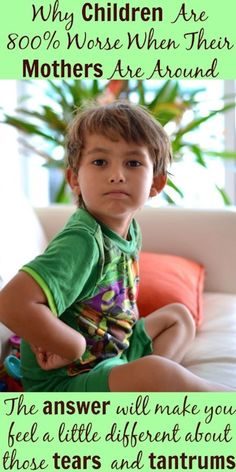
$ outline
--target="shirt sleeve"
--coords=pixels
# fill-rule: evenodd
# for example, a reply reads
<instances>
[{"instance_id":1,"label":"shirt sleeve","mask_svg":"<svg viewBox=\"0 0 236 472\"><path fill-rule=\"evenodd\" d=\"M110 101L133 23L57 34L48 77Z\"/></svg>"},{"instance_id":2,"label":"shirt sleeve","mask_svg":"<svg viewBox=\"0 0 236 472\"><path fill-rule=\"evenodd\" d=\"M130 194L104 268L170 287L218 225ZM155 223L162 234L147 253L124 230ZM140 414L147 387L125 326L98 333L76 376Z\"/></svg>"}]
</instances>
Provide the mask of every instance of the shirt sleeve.
<instances>
[{"instance_id":1,"label":"shirt sleeve","mask_svg":"<svg viewBox=\"0 0 236 472\"><path fill-rule=\"evenodd\" d=\"M83 230L71 229L73 230L66 230L59 234L49 245L45 252L20 269L31 275L40 286L44 292L51 310L55 315L59 316L79 298L83 299L96 285L99 269L99 257L100 257L98 245L93 235Z\"/></svg>"}]
</instances>

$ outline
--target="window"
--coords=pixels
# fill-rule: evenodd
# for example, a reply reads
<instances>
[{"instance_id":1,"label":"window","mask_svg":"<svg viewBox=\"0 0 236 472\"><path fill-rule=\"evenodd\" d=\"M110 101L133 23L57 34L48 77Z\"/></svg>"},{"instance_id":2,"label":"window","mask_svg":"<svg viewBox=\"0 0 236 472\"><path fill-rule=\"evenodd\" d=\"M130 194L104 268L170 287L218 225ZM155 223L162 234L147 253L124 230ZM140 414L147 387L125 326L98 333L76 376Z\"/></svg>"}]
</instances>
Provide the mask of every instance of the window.
<instances>
[{"instance_id":1,"label":"window","mask_svg":"<svg viewBox=\"0 0 236 472\"><path fill-rule=\"evenodd\" d=\"M26 149L21 146L19 140L19 133L12 127L4 124L0 124L1 153L0 166L0 194L1 202L5 201L9 198L13 198L17 201L18 196L25 195L31 201L32 205L45 205L49 203L48 193L48 171L42 167L43 160L36 156L30 156ZM20 98L27 93L27 86L23 81L5 80L1 80L0 85L0 109L6 113L12 115L17 106L20 106Z\"/></svg>"},{"instance_id":2,"label":"window","mask_svg":"<svg viewBox=\"0 0 236 472\"><path fill-rule=\"evenodd\" d=\"M236 152L236 109L232 109L227 112L225 119L225 149ZM236 160L227 160L225 163L225 186L233 204L236 205ZM235 101L236 87L236 81L230 80L232 81L224 81L224 86L225 96L228 97L228 101L232 100L232 97Z\"/></svg>"},{"instance_id":3,"label":"window","mask_svg":"<svg viewBox=\"0 0 236 472\"><path fill-rule=\"evenodd\" d=\"M170 196L174 198L176 204L187 207L212 207L218 208L224 206L224 201L220 192L216 190L216 185L220 190L225 187L232 203L236 203L231 189L227 183L227 171L229 174L228 179L232 179L233 164L218 157L205 157L207 165L207 169L195 162L194 156L191 152L185 151L182 161L174 162L171 169L173 183L184 192L184 200L172 190L169 191ZM201 143L201 149L218 152L226 150L233 151L236 147L229 144L225 138L225 120L227 119L228 126L231 130L232 135L235 137L235 126L229 123L228 113L216 115L209 120L203 123L196 129L186 135L186 141L197 144ZM182 80L180 84L182 90L185 91L201 90L196 95L197 105L196 107L199 111L199 116L205 116L210 112L221 108L225 105L224 93L224 81L219 80L203 81L192 80L188 81ZM183 124L186 124L193 119L193 111L187 110L183 117ZM158 205L158 199L154 200L150 205L154 206ZM151 94L152 88L156 85L151 83L149 87ZM231 103L233 100L233 93L229 94Z\"/></svg>"},{"instance_id":4,"label":"window","mask_svg":"<svg viewBox=\"0 0 236 472\"><path fill-rule=\"evenodd\" d=\"M207 157L206 160L209 171L205 171L203 167L194 165L188 155L186 156L182 164L175 166L176 174L175 183L180 182L181 187L186 189L184 205L191 207L224 207L224 202L219 193L215 189L215 185L225 189L232 203L236 203L235 196L235 161L223 160L217 157ZM194 133L193 139L201 143L201 148L218 152L226 150L231 151L236 151L235 140L235 117L233 121L231 116L235 116L235 108L223 114L219 114L209 120L201 125L198 132ZM228 102L234 102L234 89L235 85L234 80L227 84L223 81L200 81L199 86L203 85L206 90L197 96L201 102L199 106L202 116L208 111L220 108ZM182 81L183 86L192 87L198 86L197 81Z\"/></svg>"},{"instance_id":5,"label":"window","mask_svg":"<svg viewBox=\"0 0 236 472\"><path fill-rule=\"evenodd\" d=\"M0 202L6 201L6 196L13 193L17 197L22 185L22 175L20 158L19 157L17 141L17 134L15 130L3 124L0 124L1 153L0 166ZM17 103L17 89L15 81L5 80L1 80L0 85L0 110L2 109L7 112L12 113Z\"/></svg>"}]
</instances>

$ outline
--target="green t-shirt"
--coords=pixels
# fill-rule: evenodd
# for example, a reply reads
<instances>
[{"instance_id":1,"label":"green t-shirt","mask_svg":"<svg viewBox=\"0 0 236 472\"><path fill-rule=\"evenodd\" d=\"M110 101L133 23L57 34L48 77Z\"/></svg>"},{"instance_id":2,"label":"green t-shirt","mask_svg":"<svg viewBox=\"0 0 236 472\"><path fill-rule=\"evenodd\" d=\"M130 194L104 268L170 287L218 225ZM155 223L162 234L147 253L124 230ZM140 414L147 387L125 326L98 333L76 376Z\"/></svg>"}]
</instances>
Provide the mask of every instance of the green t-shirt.
<instances>
[{"instance_id":1,"label":"green t-shirt","mask_svg":"<svg viewBox=\"0 0 236 472\"><path fill-rule=\"evenodd\" d=\"M137 259L141 241L139 227L134 219L131 223L127 240L123 239L119 235L97 221L85 209L79 209L72 216L63 230L52 240L44 253L26 265L21 269L33 277L45 293L51 311L63 321L81 333L86 338L86 349L82 357L65 368L60 369L60 375L76 375L90 369L102 360L119 355L129 346L129 338L138 315L136 303L139 276ZM33 359L34 355L24 341L22 351L23 373L32 378L45 377L49 372L42 371Z\"/></svg>"}]
</instances>

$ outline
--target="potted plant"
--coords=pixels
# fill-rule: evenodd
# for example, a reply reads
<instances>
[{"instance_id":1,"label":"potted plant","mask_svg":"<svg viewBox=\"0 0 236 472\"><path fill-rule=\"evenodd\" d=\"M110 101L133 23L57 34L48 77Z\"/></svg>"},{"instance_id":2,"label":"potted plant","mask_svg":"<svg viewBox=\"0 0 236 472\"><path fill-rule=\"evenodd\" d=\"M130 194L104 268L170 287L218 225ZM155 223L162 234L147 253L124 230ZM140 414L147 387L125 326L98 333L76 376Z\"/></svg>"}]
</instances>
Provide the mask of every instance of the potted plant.
<instances>
[{"instance_id":1,"label":"potted plant","mask_svg":"<svg viewBox=\"0 0 236 472\"><path fill-rule=\"evenodd\" d=\"M57 80L47 80L44 99L38 110L34 110L28 105L30 97L23 97L21 105L17 108L15 116L4 113L3 122L17 129L20 133L20 140L22 145L33 153L42 156L45 161L44 165L50 169L54 168L60 172L62 177L53 201L60 202L68 202L70 198L64 176L64 156L66 128L75 110L85 102L89 100L110 101L120 97L131 100L134 95L139 104L144 105L161 123L165 127L173 124L170 136L172 143L174 160L180 161L187 151L199 165L207 167L206 156L210 155L225 158L235 158L236 154L228 152L217 152L202 148L195 140L188 140L189 133L199 128L201 124L209 120L218 113L224 113L230 108L235 107L234 103L228 104L216 110L210 111L204 116L199 116L197 109L198 101L196 97L199 90L183 92L178 81L162 81L151 100L147 98L147 86L145 81L127 81L115 80L108 82L101 81ZM175 203L175 198L173 194L183 197L183 191L173 183L170 175L164 195L168 202ZM231 203L224 190L217 187L225 203ZM187 110L192 110L192 117L186 124L183 119ZM38 81L31 81L30 86L35 87ZM171 195L168 189L172 189Z\"/></svg>"}]
</instances>

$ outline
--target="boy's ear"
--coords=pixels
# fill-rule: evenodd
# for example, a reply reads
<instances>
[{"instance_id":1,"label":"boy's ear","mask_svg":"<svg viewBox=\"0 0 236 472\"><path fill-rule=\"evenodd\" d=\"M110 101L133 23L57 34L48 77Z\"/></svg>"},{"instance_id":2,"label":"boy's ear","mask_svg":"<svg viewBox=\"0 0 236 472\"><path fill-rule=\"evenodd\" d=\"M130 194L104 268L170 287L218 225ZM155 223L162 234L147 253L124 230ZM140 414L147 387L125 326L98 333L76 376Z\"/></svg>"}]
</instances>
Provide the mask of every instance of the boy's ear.
<instances>
[{"instance_id":1,"label":"boy's ear","mask_svg":"<svg viewBox=\"0 0 236 472\"><path fill-rule=\"evenodd\" d=\"M153 181L150 192L150 197L154 197L161 192L166 184L167 178L167 176L162 174L158 175L153 178Z\"/></svg>"},{"instance_id":2,"label":"boy's ear","mask_svg":"<svg viewBox=\"0 0 236 472\"><path fill-rule=\"evenodd\" d=\"M78 181L78 176L71 168L67 168L66 171L66 179L72 190L75 195L80 195L80 187Z\"/></svg>"}]
</instances>

